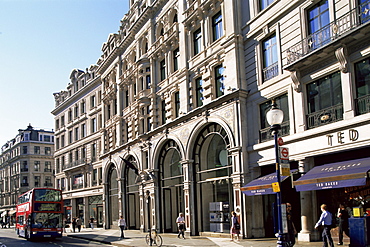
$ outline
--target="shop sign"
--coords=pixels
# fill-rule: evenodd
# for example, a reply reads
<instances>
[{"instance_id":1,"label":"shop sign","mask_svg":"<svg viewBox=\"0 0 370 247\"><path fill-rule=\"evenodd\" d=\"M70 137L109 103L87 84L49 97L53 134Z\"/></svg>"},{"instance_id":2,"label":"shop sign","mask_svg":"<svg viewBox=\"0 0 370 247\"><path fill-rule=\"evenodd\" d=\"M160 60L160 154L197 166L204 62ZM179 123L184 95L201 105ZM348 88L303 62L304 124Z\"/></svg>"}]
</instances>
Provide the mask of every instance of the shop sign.
<instances>
[{"instance_id":1,"label":"shop sign","mask_svg":"<svg viewBox=\"0 0 370 247\"><path fill-rule=\"evenodd\" d=\"M359 137L359 133L357 130L353 129L349 129L348 131L340 131L335 134L336 135L330 134L326 135L326 136L328 140L328 144L329 146L333 146L333 143L342 144L343 144L347 141L353 141L351 142L357 141Z\"/></svg>"}]
</instances>

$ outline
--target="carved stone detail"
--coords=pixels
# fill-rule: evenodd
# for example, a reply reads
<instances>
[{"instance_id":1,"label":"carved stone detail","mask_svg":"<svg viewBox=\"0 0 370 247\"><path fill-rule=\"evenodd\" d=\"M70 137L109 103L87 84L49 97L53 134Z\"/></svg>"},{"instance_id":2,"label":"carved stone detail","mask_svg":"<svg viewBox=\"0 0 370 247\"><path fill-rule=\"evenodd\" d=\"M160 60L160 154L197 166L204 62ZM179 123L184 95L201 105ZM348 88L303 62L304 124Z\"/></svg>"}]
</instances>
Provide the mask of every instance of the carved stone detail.
<instances>
[{"instance_id":1,"label":"carved stone detail","mask_svg":"<svg viewBox=\"0 0 370 247\"><path fill-rule=\"evenodd\" d=\"M301 91L302 90L300 80L299 82L300 77L299 72L295 71L291 71L290 76L292 80L293 84L293 87L296 92L300 93Z\"/></svg>"},{"instance_id":2,"label":"carved stone detail","mask_svg":"<svg viewBox=\"0 0 370 247\"><path fill-rule=\"evenodd\" d=\"M347 63L348 65L347 58L347 50L345 46L344 46L337 49L336 48L335 54L340 64L339 68L342 73L346 73L348 72Z\"/></svg>"}]
</instances>

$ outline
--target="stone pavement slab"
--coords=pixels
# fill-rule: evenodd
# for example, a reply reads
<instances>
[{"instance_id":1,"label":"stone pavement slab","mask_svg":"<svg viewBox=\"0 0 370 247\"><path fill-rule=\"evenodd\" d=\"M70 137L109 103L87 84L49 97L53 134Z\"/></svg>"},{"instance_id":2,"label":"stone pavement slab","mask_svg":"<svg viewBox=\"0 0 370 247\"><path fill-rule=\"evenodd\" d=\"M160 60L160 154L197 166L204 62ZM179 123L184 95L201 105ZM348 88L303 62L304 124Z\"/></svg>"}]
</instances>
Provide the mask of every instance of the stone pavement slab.
<instances>
[{"instance_id":1,"label":"stone pavement slab","mask_svg":"<svg viewBox=\"0 0 370 247\"><path fill-rule=\"evenodd\" d=\"M207 236L186 236L186 239L178 239L176 234L163 233L165 234L160 234L163 240L162 246L167 247L187 247L194 246L203 247L211 246L234 247L276 247L276 238L245 239L241 239L240 241L232 241L228 238ZM126 230L124 239L119 238L121 231L112 229L107 230L99 228L93 230L86 228L77 233L67 232L65 235L69 237L81 238L93 241L95 241L121 247L121 246L140 247L146 246L145 237L148 233L143 233L137 230ZM322 242L300 242L295 245L295 247L322 247Z\"/></svg>"}]
</instances>

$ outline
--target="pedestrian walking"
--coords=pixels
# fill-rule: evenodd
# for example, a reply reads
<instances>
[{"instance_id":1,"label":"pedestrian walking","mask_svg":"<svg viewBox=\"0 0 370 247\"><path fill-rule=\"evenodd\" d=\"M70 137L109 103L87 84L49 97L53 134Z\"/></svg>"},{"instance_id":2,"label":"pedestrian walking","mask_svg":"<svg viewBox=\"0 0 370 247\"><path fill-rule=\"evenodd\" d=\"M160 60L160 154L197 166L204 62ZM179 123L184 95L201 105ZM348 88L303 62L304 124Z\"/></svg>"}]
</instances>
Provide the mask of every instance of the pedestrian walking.
<instances>
[{"instance_id":1,"label":"pedestrian walking","mask_svg":"<svg viewBox=\"0 0 370 247\"><path fill-rule=\"evenodd\" d=\"M287 221L288 232L287 237L287 246L292 247L295 245L295 237L297 233L295 226L292 219L292 207L290 203L286 203Z\"/></svg>"},{"instance_id":2,"label":"pedestrian walking","mask_svg":"<svg viewBox=\"0 0 370 247\"><path fill-rule=\"evenodd\" d=\"M235 234L237 238L237 241L239 241L240 227L236 213L233 210L231 213L232 217L231 218L231 226L230 233L231 241L235 240L234 239Z\"/></svg>"},{"instance_id":3,"label":"pedestrian walking","mask_svg":"<svg viewBox=\"0 0 370 247\"><path fill-rule=\"evenodd\" d=\"M338 209L338 213L337 216L339 220L339 240L338 245L343 245L343 233L345 233L349 238L349 227L348 222L349 214L344 205L342 204L340 204Z\"/></svg>"},{"instance_id":4,"label":"pedestrian walking","mask_svg":"<svg viewBox=\"0 0 370 247\"><path fill-rule=\"evenodd\" d=\"M80 218L77 218L76 221L76 225L79 233L81 231L81 227L82 223Z\"/></svg>"},{"instance_id":5,"label":"pedestrian walking","mask_svg":"<svg viewBox=\"0 0 370 247\"><path fill-rule=\"evenodd\" d=\"M183 213L179 213L179 215L176 220L176 221L178 228L178 238L180 238L180 234L184 240L185 238L184 233L186 229L184 216Z\"/></svg>"},{"instance_id":6,"label":"pedestrian walking","mask_svg":"<svg viewBox=\"0 0 370 247\"><path fill-rule=\"evenodd\" d=\"M318 227L322 225L324 228L322 234L323 243L324 243L323 247L327 247L329 243L330 247L334 247L334 244L330 232L332 224L332 214L328 211L327 210L327 205L322 203L321 208L322 213L318 222L316 223L315 228L317 229Z\"/></svg>"},{"instance_id":7,"label":"pedestrian walking","mask_svg":"<svg viewBox=\"0 0 370 247\"><path fill-rule=\"evenodd\" d=\"M90 226L93 231L94 228L94 218L95 217L91 216L90 221Z\"/></svg>"},{"instance_id":8,"label":"pedestrian walking","mask_svg":"<svg viewBox=\"0 0 370 247\"><path fill-rule=\"evenodd\" d=\"M126 224L125 220L121 214L119 221L118 219L118 225L120 229L120 234L121 232L120 238L124 238L124 230L126 226Z\"/></svg>"},{"instance_id":9,"label":"pedestrian walking","mask_svg":"<svg viewBox=\"0 0 370 247\"><path fill-rule=\"evenodd\" d=\"M76 217L73 217L72 220L72 228L74 233L75 233L77 221L76 223Z\"/></svg>"}]
</instances>

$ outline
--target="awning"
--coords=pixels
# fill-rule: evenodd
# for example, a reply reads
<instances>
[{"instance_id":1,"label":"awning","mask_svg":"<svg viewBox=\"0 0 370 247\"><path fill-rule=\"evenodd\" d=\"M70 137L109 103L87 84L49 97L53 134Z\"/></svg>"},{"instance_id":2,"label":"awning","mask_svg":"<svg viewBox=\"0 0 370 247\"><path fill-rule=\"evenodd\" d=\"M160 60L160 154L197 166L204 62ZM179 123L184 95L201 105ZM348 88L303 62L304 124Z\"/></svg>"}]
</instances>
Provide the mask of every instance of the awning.
<instances>
[{"instance_id":1,"label":"awning","mask_svg":"<svg viewBox=\"0 0 370 247\"><path fill-rule=\"evenodd\" d=\"M249 196L257 195L274 194L277 192L273 192L272 185L272 183L277 182L277 179L276 172L270 174L256 179L250 182L240 189L245 194ZM290 176L281 176L281 182L287 178ZM295 170L290 173L297 171Z\"/></svg>"},{"instance_id":2,"label":"awning","mask_svg":"<svg viewBox=\"0 0 370 247\"><path fill-rule=\"evenodd\" d=\"M8 214L11 215L15 214L16 212L16 210L14 209L10 209L12 210L9 210Z\"/></svg>"},{"instance_id":3,"label":"awning","mask_svg":"<svg viewBox=\"0 0 370 247\"><path fill-rule=\"evenodd\" d=\"M349 161L333 163L315 167L306 173L306 174L296 181L294 183L297 191L305 191L327 189L346 187L357 186L361 186L366 184L366 180L368 176L367 172L370 170L370 158L365 158L363 159L351 160Z\"/></svg>"}]
</instances>

